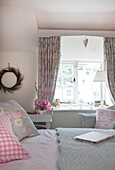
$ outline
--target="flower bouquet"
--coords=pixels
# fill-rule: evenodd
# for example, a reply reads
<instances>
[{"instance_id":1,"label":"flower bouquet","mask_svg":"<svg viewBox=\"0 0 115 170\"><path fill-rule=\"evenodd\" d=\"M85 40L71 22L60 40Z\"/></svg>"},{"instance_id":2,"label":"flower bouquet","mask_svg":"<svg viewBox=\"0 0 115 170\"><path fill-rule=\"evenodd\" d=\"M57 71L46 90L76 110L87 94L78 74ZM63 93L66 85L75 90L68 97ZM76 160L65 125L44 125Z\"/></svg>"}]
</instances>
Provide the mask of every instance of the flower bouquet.
<instances>
[{"instance_id":1,"label":"flower bouquet","mask_svg":"<svg viewBox=\"0 0 115 170\"><path fill-rule=\"evenodd\" d=\"M44 99L38 100L40 99L36 99L35 102L35 109L38 110L51 110L52 108L52 107L49 101Z\"/></svg>"}]
</instances>

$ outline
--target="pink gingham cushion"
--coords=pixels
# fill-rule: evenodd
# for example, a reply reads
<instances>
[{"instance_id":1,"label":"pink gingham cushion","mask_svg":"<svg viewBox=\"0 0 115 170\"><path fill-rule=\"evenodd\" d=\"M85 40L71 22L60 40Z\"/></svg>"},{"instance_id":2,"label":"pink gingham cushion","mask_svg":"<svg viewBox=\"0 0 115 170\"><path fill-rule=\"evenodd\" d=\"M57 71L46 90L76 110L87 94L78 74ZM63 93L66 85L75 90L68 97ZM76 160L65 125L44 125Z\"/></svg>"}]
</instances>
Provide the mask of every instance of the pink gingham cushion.
<instances>
[{"instance_id":1,"label":"pink gingham cushion","mask_svg":"<svg viewBox=\"0 0 115 170\"><path fill-rule=\"evenodd\" d=\"M95 128L104 129L113 129L115 124L115 110L105 109L98 109L96 115L96 119Z\"/></svg>"},{"instance_id":2,"label":"pink gingham cushion","mask_svg":"<svg viewBox=\"0 0 115 170\"><path fill-rule=\"evenodd\" d=\"M0 163L2 163L14 160L29 158L29 154L26 150L25 151L22 147L21 143L19 142L17 138L14 134L12 130L10 118L8 116L4 115L2 116L0 116Z\"/></svg>"}]
</instances>

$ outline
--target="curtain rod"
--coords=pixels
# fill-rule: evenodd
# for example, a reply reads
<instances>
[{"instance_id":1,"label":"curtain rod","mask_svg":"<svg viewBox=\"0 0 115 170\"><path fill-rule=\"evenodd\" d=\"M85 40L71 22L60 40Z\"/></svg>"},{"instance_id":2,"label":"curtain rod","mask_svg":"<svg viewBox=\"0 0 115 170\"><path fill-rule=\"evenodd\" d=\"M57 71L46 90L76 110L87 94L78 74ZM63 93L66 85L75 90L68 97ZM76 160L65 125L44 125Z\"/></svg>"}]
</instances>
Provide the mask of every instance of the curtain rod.
<instances>
[{"instance_id":1,"label":"curtain rod","mask_svg":"<svg viewBox=\"0 0 115 170\"><path fill-rule=\"evenodd\" d=\"M96 30L98 31L94 30L58 30L42 29L38 29L38 37L42 37L45 36L45 37L50 36L82 36L86 35L89 36L93 36L108 37L115 37L115 31L104 31L100 30L102 31Z\"/></svg>"}]
</instances>

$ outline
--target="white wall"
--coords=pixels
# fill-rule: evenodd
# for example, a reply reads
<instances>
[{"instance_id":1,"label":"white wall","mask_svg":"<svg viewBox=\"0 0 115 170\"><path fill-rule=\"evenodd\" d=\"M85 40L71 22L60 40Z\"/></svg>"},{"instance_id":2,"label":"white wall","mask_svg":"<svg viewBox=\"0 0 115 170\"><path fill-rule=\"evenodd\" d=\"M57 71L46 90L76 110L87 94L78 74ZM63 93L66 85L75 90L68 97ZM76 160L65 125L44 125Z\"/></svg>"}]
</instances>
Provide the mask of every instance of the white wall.
<instances>
[{"instance_id":1,"label":"white wall","mask_svg":"<svg viewBox=\"0 0 115 170\"><path fill-rule=\"evenodd\" d=\"M22 88L16 91L12 94L8 93L4 93L0 92L0 101L5 101L13 99L18 101L24 108L28 109L32 109L33 107L33 103L36 96L35 87L35 82L37 78L37 27L36 20L33 11L30 11L23 8L11 7L2 6L1 8L0 6L0 70L7 67L9 62L11 67L19 68L21 73L24 74L24 79L22 82Z\"/></svg>"},{"instance_id":2,"label":"white wall","mask_svg":"<svg viewBox=\"0 0 115 170\"><path fill-rule=\"evenodd\" d=\"M22 87L18 90L13 92L15 93L11 94L13 93L4 93L0 92L0 101L5 101L13 99L19 102L24 108L28 109L32 109L33 107L33 102L35 98L36 94L35 89L35 82L37 78L37 60L36 53L12 52L0 52L0 70L7 67L9 62L11 67L19 68L21 73L24 75L24 79L22 82Z\"/></svg>"},{"instance_id":3,"label":"white wall","mask_svg":"<svg viewBox=\"0 0 115 170\"><path fill-rule=\"evenodd\" d=\"M36 51L37 41L37 25L35 15L34 11L28 10L26 8L16 7L0 6L0 51L16 52L35 51Z\"/></svg>"},{"instance_id":4,"label":"white wall","mask_svg":"<svg viewBox=\"0 0 115 170\"><path fill-rule=\"evenodd\" d=\"M103 59L103 39L102 37L88 36L84 37L86 36L63 36L61 39L61 59L66 60L76 60L85 61L89 59L91 61L102 61ZM88 42L87 47L84 46L83 41L86 37L88 40Z\"/></svg>"}]
</instances>

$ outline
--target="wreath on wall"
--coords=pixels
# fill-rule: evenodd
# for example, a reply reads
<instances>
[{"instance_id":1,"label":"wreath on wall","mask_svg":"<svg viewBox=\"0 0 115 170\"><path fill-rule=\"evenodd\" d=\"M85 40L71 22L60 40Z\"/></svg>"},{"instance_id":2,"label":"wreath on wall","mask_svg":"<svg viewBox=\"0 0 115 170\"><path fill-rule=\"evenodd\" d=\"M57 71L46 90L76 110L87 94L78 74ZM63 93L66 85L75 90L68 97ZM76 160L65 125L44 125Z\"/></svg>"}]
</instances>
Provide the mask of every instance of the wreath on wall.
<instances>
[{"instance_id":1,"label":"wreath on wall","mask_svg":"<svg viewBox=\"0 0 115 170\"><path fill-rule=\"evenodd\" d=\"M13 93L15 91L20 89L22 85L22 80L23 82L24 77L18 68L10 67L10 65L8 62L8 67L1 70L0 73L0 91L6 93L6 92ZM16 77L16 83L11 87L7 87L2 83L2 79L6 72L7 74L9 72L14 73L14 74Z\"/></svg>"}]
</instances>

